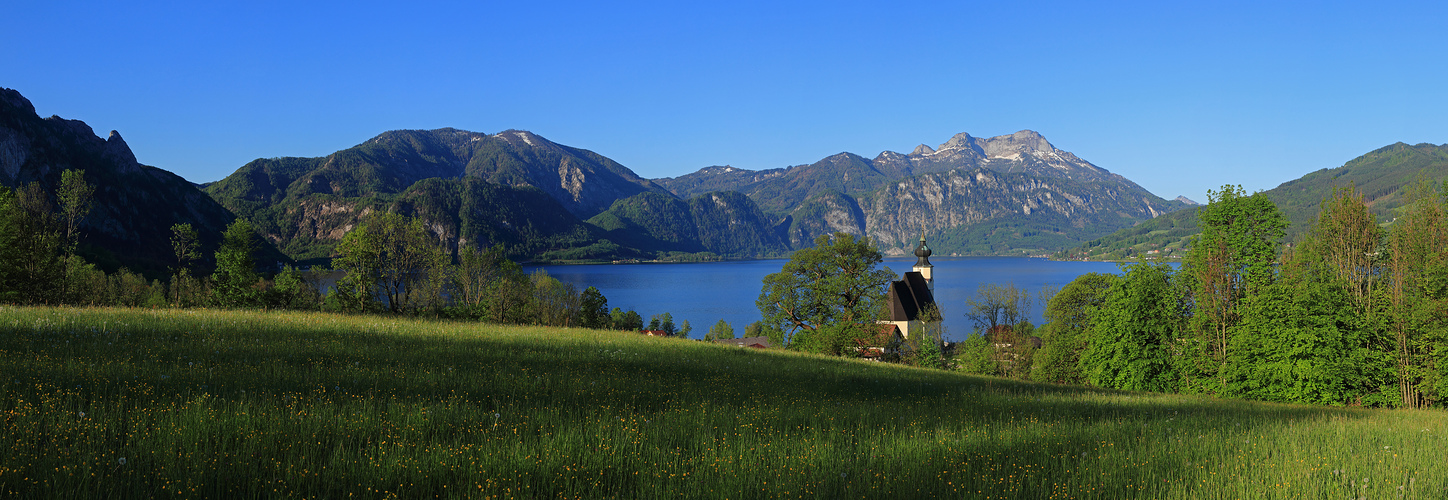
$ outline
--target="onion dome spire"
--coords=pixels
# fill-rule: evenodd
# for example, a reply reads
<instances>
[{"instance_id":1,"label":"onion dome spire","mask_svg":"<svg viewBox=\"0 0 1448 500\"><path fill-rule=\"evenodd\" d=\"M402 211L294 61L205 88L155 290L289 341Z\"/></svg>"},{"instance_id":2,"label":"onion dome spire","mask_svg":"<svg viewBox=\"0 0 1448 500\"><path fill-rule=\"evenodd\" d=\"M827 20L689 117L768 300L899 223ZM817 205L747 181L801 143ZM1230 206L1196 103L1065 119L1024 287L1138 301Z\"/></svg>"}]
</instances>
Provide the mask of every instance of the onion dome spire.
<instances>
[{"instance_id":1,"label":"onion dome spire","mask_svg":"<svg viewBox=\"0 0 1448 500\"><path fill-rule=\"evenodd\" d=\"M931 249L927 246L924 231L922 230L919 244L914 251L914 253L918 258L917 262L914 267L933 267L928 260L928 258L932 253Z\"/></svg>"}]
</instances>

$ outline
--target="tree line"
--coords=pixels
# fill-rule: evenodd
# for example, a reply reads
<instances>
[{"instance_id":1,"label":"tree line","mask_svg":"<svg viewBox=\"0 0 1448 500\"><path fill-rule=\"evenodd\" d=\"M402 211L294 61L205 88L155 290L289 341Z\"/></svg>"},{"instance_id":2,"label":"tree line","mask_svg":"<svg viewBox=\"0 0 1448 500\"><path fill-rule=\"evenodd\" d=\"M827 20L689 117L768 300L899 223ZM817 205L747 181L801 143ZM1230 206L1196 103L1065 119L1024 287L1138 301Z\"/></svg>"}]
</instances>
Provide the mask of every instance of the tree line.
<instances>
[{"instance_id":1,"label":"tree line","mask_svg":"<svg viewBox=\"0 0 1448 500\"><path fill-rule=\"evenodd\" d=\"M1178 270L1164 263L1123 263L1120 274L1084 274L1057 292L1044 295L1046 324L1037 329L1019 314L1002 314L984 306L1005 304L1004 310L1027 309L1032 301L1024 291L999 286L987 287L968 307L974 317L999 319L957 347L956 362L965 371L1042 381L1148 391L1213 395L1295 403L1414 408L1442 405L1448 398L1448 183L1438 187L1422 179L1406 188L1406 202L1393 220L1381 223L1369 211L1365 197L1353 187L1338 188L1322 202L1319 215L1308 231L1289 246L1282 241L1289 222L1263 193L1248 195L1233 185L1209 193L1209 203L1198 212L1200 231ZM1002 297L987 297L986 291L1001 291Z\"/></svg>"},{"instance_id":2,"label":"tree line","mask_svg":"<svg viewBox=\"0 0 1448 500\"><path fill-rule=\"evenodd\" d=\"M170 232L174 261L168 277L150 279L124 268L107 274L75 253L95 188L85 181L83 170L65 170L54 197L35 182L13 189L0 186L0 303L142 307L213 307L286 309L421 316L516 324L632 330L644 329L643 317L636 311L608 307L606 297L594 287L579 288L555 279L541 269L526 274L520 265L508 259L502 246L485 249L462 245L455 252L428 230L423 221L392 213L374 213L341 240L332 269L318 268L303 270L285 264L273 272L260 272L255 259L260 239L251 224L239 218L226 228L220 248L214 254L214 271L203 276L198 232L189 224L175 224ZM686 321L676 327L667 312L653 316L649 328L687 337L691 328Z\"/></svg>"}]
</instances>

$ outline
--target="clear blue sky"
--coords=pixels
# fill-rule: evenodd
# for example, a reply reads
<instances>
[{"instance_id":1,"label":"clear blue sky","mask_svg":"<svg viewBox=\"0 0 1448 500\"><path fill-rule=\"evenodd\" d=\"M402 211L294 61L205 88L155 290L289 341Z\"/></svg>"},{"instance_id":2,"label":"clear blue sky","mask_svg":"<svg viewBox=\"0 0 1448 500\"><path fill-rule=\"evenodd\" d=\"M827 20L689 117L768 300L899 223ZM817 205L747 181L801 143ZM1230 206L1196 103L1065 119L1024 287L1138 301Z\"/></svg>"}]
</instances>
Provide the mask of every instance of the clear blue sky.
<instances>
[{"instance_id":1,"label":"clear blue sky","mask_svg":"<svg viewBox=\"0 0 1448 500\"><path fill-rule=\"evenodd\" d=\"M1448 143L1448 10L1443 3L1297 2L945 2L904 6L875 2L465 2L407 5L400 2L92 2L16 0L0 19L0 86L18 89L42 114L85 120L101 135L118 128L140 160L199 182L218 180L256 157L327 155L391 129L451 127L489 133L518 128L611 157L646 177L678 176L714 164L759 169L809 163L843 150L871 157L884 150L907 152L921 142L935 147L959 131L986 137L1033 128L1055 144L1168 198L1181 194L1205 202L1205 191L1231 182L1256 192L1392 143Z\"/></svg>"}]
</instances>

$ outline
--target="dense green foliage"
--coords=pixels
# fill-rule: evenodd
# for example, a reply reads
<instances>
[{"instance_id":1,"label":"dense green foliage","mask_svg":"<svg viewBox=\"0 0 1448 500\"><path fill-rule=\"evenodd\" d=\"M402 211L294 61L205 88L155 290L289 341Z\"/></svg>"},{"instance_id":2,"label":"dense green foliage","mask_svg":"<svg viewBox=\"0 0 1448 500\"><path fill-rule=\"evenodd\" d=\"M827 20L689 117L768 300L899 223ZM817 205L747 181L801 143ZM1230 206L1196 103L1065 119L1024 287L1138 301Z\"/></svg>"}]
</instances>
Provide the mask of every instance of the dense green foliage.
<instances>
[{"instance_id":1,"label":"dense green foliage","mask_svg":"<svg viewBox=\"0 0 1448 500\"><path fill-rule=\"evenodd\" d=\"M1209 204L1197 211L1201 233L1195 238L1182 266L1182 287L1191 294L1192 311L1182 335L1186 341L1181 344L1183 391L1220 392L1220 372L1227 367L1234 332L1243 317L1242 307L1247 298L1259 294L1276 280L1275 268L1282 238L1288 223L1273 203L1260 192L1247 197L1241 188L1228 185L1217 191L1208 191Z\"/></svg>"},{"instance_id":2,"label":"dense green foliage","mask_svg":"<svg viewBox=\"0 0 1448 500\"><path fill-rule=\"evenodd\" d=\"M705 341L735 339L734 327L721 318L718 322L709 329L704 338Z\"/></svg>"},{"instance_id":3,"label":"dense green foliage","mask_svg":"<svg viewBox=\"0 0 1448 500\"><path fill-rule=\"evenodd\" d=\"M36 182L17 193L0 185L0 304L73 304L142 307L187 307L264 308L394 313L504 323L627 329L639 330L638 312L629 311L617 321L608 313L607 299L592 286L582 291L540 272L528 277L499 244L486 251L466 245L454 256L420 220L393 213L373 213L343 238L336 273L320 268L304 271L285 264L279 269L257 264L257 255L266 255L250 222L237 218L225 231L223 244L215 251L215 271L209 274L194 274L199 248L197 231L189 224L173 224L169 240L173 256L168 281L150 280L125 268L108 274L74 253L64 241L66 223L54 212L46 192Z\"/></svg>"},{"instance_id":4,"label":"dense green foliage","mask_svg":"<svg viewBox=\"0 0 1448 500\"><path fill-rule=\"evenodd\" d=\"M1110 290L1117 279L1116 275L1096 273L1088 273L1078 277L1050 297L1047 302L1044 316L1047 322L1041 329L1042 348L1036 354L1031 376L1031 380L1082 385L1087 381L1078 367L1082 351L1090 345L1087 335L1105 298L1106 292Z\"/></svg>"},{"instance_id":5,"label":"dense green foliage","mask_svg":"<svg viewBox=\"0 0 1448 500\"><path fill-rule=\"evenodd\" d=\"M224 236L222 245L216 252L217 268L212 277L216 299L220 305L234 307L255 305L258 299L257 290L253 288L258 279L253 254L256 248L256 237L251 225L244 220L238 219L229 226Z\"/></svg>"},{"instance_id":6,"label":"dense green foliage","mask_svg":"<svg viewBox=\"0 0 1448 500\"><path fill-rule=\"evenodd\" d=\"M876 322L886 298L885 285L896 276L890 269L876 269L884 257L868 238L856 239L853 235L838 233L832 236L819 236L814 247L796 251L780 272L765 276L761 293L756 302L763 317L764 324L783 333L781 345L817 352L840 354L857 345L856 340L877 334Z\"/></svg>"},{"instance_id":7,"label":"dense green foliage","mask_svg":"<svg viewBox=\"0 0 1448 500\"><path fill-rule=\"evenodd\" d=\"M1086 332L1087 345L1078 362L1085 379L1092 385L1144 391L1170 392L1177 388L1178 379L1172 357L1173 333L1181 331L1186 312L1179 287L1173 280L1172 269L1164 264L1143 264L1124 266L1122 277L1108 289Z\"/></svg>"},{"instance_id":8,"label":"dense green foliage","mask_svg":"<svg viewBox=\"0 0 1448 500\"><path fill-rule=\"evenodd\" d=\"M1448 185L1438 186L1422 178L1410 186L1395 219L1383 227L1373 215L1364 194L1350 187L1336 189L1318 204L1321 210L1298 244L1279 252L1287 223L1274 204L1261 193L1249 197L1230 185L1211 195L1211 204L1200 209L1202 231L1179 272L1160 262L1124 265L1122 277L1082 276L1050 300L1042 347L1030 375L1033 379L1142 390L1173 391L1309 404L1421 408L1448 405L1448 263ZM998 370L1002 345L972 340L957 347L956 364L962 370Z\"/></svg>"},{"instance_id":9,"label":"dense green foliage","mask_svg":"<svg viewBox=\"0 0 1448 500\"><path fill-rule=\"evenodd\" d=\"M281 312L23 308L1 307L0 394L6 425L0 428L0 495L18 498L431 498L435 497L694 498L812 497L917 498L1438 498L1448 483L1441 452L1448 444L1445 413L1317 408L1035 384L776 351L760 351L594 330L500 326L387 317Z\"/></svg>"}]
</instances>

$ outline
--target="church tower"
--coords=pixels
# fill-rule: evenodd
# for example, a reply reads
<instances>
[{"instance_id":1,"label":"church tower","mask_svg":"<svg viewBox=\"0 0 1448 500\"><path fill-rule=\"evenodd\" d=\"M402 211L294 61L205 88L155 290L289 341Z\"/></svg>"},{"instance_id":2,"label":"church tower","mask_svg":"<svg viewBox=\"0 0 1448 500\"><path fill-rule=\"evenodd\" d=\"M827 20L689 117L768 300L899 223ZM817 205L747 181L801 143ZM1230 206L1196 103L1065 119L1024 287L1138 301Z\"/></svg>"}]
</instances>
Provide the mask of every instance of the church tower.
<instances>
[{"instance_id":1,"label":"church tower","mask_svg":"<svg viewBox=\"0 0 1448 500\"><path fill-rule=\"evenodd\" d=\"M933 266L927 259L933 253L926 244L924 232L922 231L920 241L913 253L919 258L913 267L913 271L921 274L925 281L930 291L933 292L934 285L933 276Z\"/></svg>"}]
</instances>

